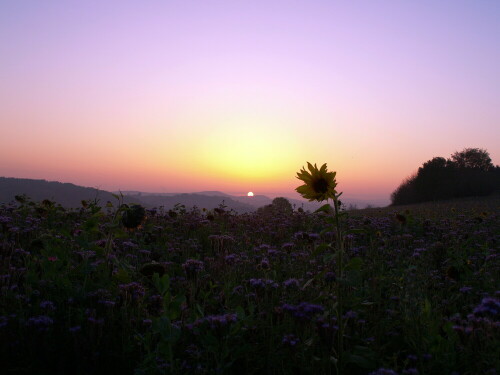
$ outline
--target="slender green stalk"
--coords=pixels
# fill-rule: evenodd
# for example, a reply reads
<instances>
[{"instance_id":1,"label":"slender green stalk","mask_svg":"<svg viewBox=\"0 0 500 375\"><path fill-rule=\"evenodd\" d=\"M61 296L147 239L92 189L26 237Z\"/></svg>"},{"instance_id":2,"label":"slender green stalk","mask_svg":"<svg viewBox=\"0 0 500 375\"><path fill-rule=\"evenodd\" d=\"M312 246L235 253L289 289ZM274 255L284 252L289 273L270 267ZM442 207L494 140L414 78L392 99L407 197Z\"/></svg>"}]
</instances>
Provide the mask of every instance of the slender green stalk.
<instances>
[{"instance_id":1,"label":"slender green stalk","mask_svg":"<svg viewBox=\"0 0 500 375\"><path fill-rule=\"evenodd\" d=\"M343 312L343 292L342 283L344 275L343 274L343 262L344 244L339 217L339 213L338 200L335 196L334 203L335 219L335 223L337 238L337 301L338 321L337 321L339 329L338 332L338 363L341 370L343 362L343 339L344 335Z\"/></svg>"}]
</instances>

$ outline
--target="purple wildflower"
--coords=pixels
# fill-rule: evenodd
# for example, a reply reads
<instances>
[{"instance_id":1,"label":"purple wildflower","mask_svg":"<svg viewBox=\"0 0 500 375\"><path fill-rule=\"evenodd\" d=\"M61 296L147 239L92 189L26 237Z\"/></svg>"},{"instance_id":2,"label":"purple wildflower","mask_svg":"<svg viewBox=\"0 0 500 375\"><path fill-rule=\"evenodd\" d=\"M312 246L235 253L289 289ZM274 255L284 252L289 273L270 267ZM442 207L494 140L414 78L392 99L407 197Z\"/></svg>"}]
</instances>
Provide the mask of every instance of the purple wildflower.
<instances>
[{"instance_id":1,"label":"purple wildflower","mask_svg":"<svg viewBox=\"0 0 500 375\"><path fill-rule=\"evenodd\" d=\"M323 312L324 310L323 306L319 305L311 304L306 302L302 302L298 305L284 304L282 307L283 311L287 312L293 315L295 318L303 320L310 320L315 315Z\"/></svg>"},{"instance_id":2,"label":"purple wildflower","mask_svg":"<svg viewBox=\"0 0 500 375\"><path fill-rule=\"evenodd\" d=\"M53 319L49 317L44 315L42 315L38 316L32 317L28 320L27 325L35 328L39 331L41 332L48 331L50 327L54 323Z\"/></svg>"},{"instance_id":3,"label":"purple wildflower","mask_svg":"<svg viewBox=\"0 0 500 375\"><path fill-rule=\"evenodd\" d=\"M70 327L69 330L70 333L75 333L81 330L81 326L73 326L75 327Z\"/></svg>"},{"instance_id":4,"label":"purple wildflower","mask_svg":"<svg viewBox=\"0 0 500 375\"><path fill-rule=\"evenodd\" d=\"M295 347L300 341L300 339L294 335L292 334L288 334L283 336L282 343L283 345L291 347Z\"/></svg>"},{"instance_id":5,"label":"purple wildflower","mask_svg":"<svg viewBox=\"0 0 500 375\"><path fill-rule=\"evenodd\" d=\"M45 310L52 311L56 309L56 308L53 302L48 300L40 302L40 308Z\"/></svg>"},{"instance_id":6,"label":"purple wildflower","mask_svg":"<svg viewBox=\"0 0 500 375\"><path fill-rule=\"evenodd\" d=\"M375 371L370 373L369 375L399 375L394 370L390 369L381 368Z\"/></svg>"},{"instance_id":7,"label":"purple wildflower","mask_svg":"<svg viewBox=\"0 0 500 375\"><path fill-rule=\"evenodd\" d=\"M291 278L293 279L289 279L283 282L283 286L285 286L287 288L298 288L299 286L299 281L297 279Z\"/></svg>"},{"instance_id":8,"label":"purple wildflower","mask_svg":"<svg viewBox=\"0 0 500 375\"><path fill-rule=\"evenodd\" d=\"M145 293L145 288L140 283L136 282L132 282L128 284L121 284L119 285L119 289L124 293L126 298L130 298L135 301L143 297Z\"/></svg>"},{"instance_id":9,"label":"purple wildflower","mask_svg":"<svg viewBox=\"0 0 500 375\"><path fill-rule=\"evenodd\" d=\"M485 297L478 306L476 306L473 312L475 316L482 317L497 317L500 313L500 302L498 299L490 297Z\"/></svg>"},{"instance_id":10,"label":"purple wildflower","mask_svg":"<svg viewBox=\"0 0 500 375\"><path fill-rule=\"evenodd\" d=\"M182 266L188 277L192 278L196 277L197 274L204 270L205 267L203 262L199 260L193 259L188 259Z\"/></svg>"},{"instance_id":11,"label":"purple wildflower","mask_svg":"<svg viewBox=\"0 0 500 375\"><path fill-rule=\"evenodd\" d=\"M237 315L233 313L227 313L229 314L216 315L212 315L201 318L197 320L191 325L187 326L190 328L201 327L199 326L208 325L212 329L223 328L237 321Z\"/></svg>"}]
</instances>

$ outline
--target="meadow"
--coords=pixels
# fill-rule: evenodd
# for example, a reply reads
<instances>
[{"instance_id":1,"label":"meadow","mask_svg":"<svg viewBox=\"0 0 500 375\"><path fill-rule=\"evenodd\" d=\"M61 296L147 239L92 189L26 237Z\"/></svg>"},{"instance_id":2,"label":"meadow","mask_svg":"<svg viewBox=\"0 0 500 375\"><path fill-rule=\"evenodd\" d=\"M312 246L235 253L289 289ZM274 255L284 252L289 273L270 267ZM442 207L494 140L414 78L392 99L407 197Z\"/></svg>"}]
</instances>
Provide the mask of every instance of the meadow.
<instances>
[{"instance_id":1,"label":"meadow","mask_svg":"<svg viewBox=\"0 0 500 375\"><path fill-rule=\"evenodd\" d=\"M179 206L172 210L146 210L144 219L136 221L119 200L102 208L95 202L83 202L81 209L68 210L51 201L36 203L20 196L19 201L0 206L0 360L3 374L88 374L93 373L154 374L496 374L500 364L499 198L472 199L442 203L342 212L341 225L345 255L342 277L337 274L336 237L329 212L312 213L276 207L241 215L221 207L210 211Z\"/></svg>"}]
</instances>

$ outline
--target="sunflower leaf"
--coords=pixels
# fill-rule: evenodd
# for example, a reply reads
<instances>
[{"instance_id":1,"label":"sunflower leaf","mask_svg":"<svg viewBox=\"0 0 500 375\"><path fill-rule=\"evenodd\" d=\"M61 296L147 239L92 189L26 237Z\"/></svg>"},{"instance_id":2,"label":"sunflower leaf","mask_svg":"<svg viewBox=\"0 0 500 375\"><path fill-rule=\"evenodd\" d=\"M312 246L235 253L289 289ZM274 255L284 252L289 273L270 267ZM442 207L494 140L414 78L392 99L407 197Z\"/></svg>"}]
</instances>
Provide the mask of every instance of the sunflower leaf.
<instances>
[{"instance_id":1,"label":"sunflower leaf","mask_svg":"<svg viewBox=\"0 0 500 375\"><path fill-rule=\"evenodd\" d=\"M322 206L316 210L315 211L316 213L320 212L324 212L328 213L331 212L332 208L330 204L326 204Z\"/></svg>"}]
</instances>

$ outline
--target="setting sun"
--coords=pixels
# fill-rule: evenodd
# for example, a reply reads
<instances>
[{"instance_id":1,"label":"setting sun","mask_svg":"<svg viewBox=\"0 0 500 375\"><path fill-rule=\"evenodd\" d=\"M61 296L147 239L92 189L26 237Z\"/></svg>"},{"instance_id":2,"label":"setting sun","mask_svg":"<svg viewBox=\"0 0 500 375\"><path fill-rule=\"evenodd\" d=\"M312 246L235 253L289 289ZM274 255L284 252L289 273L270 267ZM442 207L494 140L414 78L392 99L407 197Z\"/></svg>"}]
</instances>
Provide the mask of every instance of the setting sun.
<instances>
[{"instance_id":1,"label":"setting sun","mask_svg":"<svg viewBox=\"0 0 500 375\"><path fill-rule=\"evenodd\" d=\"M248 192L247 196L249 197L253 197L254 195L254 193L252 192Z\"/></svg>"}]
</instances>

